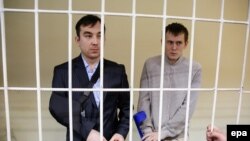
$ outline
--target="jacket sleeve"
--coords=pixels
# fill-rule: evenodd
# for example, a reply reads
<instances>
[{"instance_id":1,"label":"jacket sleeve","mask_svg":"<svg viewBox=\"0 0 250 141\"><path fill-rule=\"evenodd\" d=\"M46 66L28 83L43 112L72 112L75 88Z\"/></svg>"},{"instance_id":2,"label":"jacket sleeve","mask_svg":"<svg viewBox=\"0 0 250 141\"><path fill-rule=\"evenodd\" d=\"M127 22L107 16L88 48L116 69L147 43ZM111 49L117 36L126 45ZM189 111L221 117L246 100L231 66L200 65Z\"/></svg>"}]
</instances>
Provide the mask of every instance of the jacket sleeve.
<instances>
[{"instance_id":1,"label":"jacket sleeve","mask_svg":"<svg viewBox=\"0 0 250 141\"><path fill-rule=\"evenodd\" d=\"M51 96L50 99L49 106L49 110L51 114L56 120L58 122L64 126L68 128L69 128L69 105L68 92L66 91L53 91ZM52 88L68 88L68 83L67 79L68 79L67 71L66 71L63 69L62 69L55 67L54 72L54 74L52 84ZM81 130L80 119L81 105L78 101L72 100L72 104L73 122L73 130L79 134L81 134Z\"/></svg>"},{"instance_id":2,"label":"jacket sleeve","mask_svg":"<svg viewBox=\"0 0 250 141\"><path fill-rule=\"evenodd\" d=\"M68 127L68 123L67 119L68 113L68 105L66 104L68 100L68 95L66 91L52 91L52 94L50 98L49 106L49 110L51 114L56 120L56 121L65 126ZM61 71L55 67L54 69L54 73L52 83L52 88L66 88L65 83L65 81L63 71ZM61 107L62 106L64 107Z\"/></svg>"},{"instance_id":3,"label":"jacket sleeve","mask_svg":"<svg viewBox=\"0 0 250 141\"><path fill-rule=\"evenodd\" d=\"M146 119L140 127L142 129L144 136L147 133L153 132L153 123L149 115L151 115L150 107L151 103L150 98L151 92L149 91L140 91L139 94L138 105L137 110L138 112L143 111L145 112L147 117ZM143 88L149 88L148 79L147 67L146 63L145 63L142 71L140 83L140 87Z\"/></svg>"},{"instance_id":4,"label":"jacket sleeve","mask_svg":"<svg viewBox=\"0 0 250 141\"><path fill-rule=\"evenodd\" d=\"M120 109L119 114L119 118L118 127L116 133L117 133L121 134L125 139L129 130L129 126L130 108L130 95L129 91L125 91L127 92L120 92L118 102L118 108ZM125 68L122 64L121 70L122 74L121 75L121 88L128 88L129 86L126 73L125 70Z\"/></svg>"},{"instance_id":5,"label":"jacket sleeve","mask_svg":"<svg viewBox=\"0 0 250 141\"><path fill-rule=\"evenodd\" d=\"M167 124L163 125L161 133L161 139L165 139L167 137L174 137L181 133L185 127L186 110L187 104L187 97L186 95L185 99L182 104L177 111L173 117L169 120ZM193 115L198 97L198 91L191 91L190 96L189 113L189 119L191 119L192 115ZM191 88L199 88L201 84L201 68L198 68L198 69L195 73L192 80Z\"/></svg>"},{"instance_id":6,"label":"jacket sleeve","mask_svg":"<svg viewBox=\"0 0 250 141\"><path fill-rule=\"evenodd\" d=\"M82 120L81 127L81 135L85 141L86 139L87 141L87 138L89 135L92 129L94 129L95 124L96 126L96 121L93 120L93 119L82 117L81 122Z\"/></svg>"}]
</instances>

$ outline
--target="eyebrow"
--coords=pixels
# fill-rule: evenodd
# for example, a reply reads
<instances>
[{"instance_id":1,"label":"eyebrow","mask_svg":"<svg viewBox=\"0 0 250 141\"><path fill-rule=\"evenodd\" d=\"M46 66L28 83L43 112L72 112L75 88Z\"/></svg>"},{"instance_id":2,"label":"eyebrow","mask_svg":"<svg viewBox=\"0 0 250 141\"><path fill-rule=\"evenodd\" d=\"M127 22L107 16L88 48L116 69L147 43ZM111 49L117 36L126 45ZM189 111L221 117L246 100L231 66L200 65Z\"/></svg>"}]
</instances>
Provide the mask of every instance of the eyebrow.
<instances>
[{"instance_id":1,"label":"eyebrow","mask_svg":"<svg viewBox=\"0 0 250 141\"><path fill-rule=\"evenodd\" d=\"M93 34L93 33L88 31L84 31L83 35L84 34Z\"/></svg>"},{"instance_id":2,"label":"eyebrow","mask_svg":"<svg viewBox=\"0 0 250 141\"><path fill-rule=\"evenodd\" d=\"M173 40L168 40L168 39L165 41L172 42L184 42L180 40L175 41Z\"/></svg>"},{"instance_id":3,"label":"eyebrow","mask_svg":"<svg viewBox=\"0 0 250 141\"><path fill-rule=\"evenodd\" d=\"M88 31L84 31L83 34L95 34L93 33ZM96 33L99 34L101 34L101 32Z\"/></svg>"}]
</instances>

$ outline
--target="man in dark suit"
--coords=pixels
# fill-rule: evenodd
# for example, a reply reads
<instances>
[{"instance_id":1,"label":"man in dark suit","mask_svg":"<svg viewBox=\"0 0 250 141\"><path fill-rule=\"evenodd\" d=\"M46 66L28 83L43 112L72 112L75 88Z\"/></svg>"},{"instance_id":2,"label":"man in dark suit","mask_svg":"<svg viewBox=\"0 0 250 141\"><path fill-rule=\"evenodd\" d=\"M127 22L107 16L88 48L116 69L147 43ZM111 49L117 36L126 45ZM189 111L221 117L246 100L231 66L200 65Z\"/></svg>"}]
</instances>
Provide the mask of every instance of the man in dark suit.
<instances>
[{"instance_id":1,"label":"man in dark suit","mask_svg":"<svg viewBox=\"0 0 250 141\"><path fill-rule=\"evenodd\" d=\"M100 127L100 112L99 108L100 102L100 91L94 91L87 95L86 92L76 91L72 91L73 133L73 141L100 141L100 128L103 128L103 141L124 141L127 135L129 128L129 115L130 95L128 91L117 92L117 91L110 92L104 91L103 94L103 127ZM100 88L100 80L98 75L100 66L100 51L101 29L101 19L94 15L86 15L79 20L76 25L76 36L75 40L81 51L80 55L72 60L72 88ZM118 64L114 62L104 59L103 82L103 88L128 88L128 81L124 65ZM67 136L66 134L67 141L69 141L68 95L68 91L53 91L51 96L49 108L52 115L58 122L67 128ZM68 62L54 67L54 75L52 85L53 88L68 88ZM93 85L89 86L92 81L92 76L97 78ZM84 102L80 100L85 96Z\"/></svg>"}]
</instances>

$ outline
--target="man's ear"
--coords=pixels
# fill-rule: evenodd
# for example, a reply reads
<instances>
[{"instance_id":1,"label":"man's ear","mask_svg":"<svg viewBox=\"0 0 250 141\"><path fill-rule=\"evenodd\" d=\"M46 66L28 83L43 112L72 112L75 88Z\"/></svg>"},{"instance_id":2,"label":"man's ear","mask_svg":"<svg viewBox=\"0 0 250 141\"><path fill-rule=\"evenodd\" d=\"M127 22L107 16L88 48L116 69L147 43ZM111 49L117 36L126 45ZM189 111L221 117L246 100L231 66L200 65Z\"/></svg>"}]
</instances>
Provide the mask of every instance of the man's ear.
<instances>
[{"instance_id":1,"label":"man's ear","mask_svg":"<svg viewBox=\"0 0 250 141\"><path fill-rule=\"evenodd\" d=\"M187 47L188 43L188 41L186 41L185 44L185 49Z\"/></svg>"},{"instance_id":2,"label":"man's ear","mask_svg":"<svg viewBox=\"0 0 250 141\"><path fill-rule=\"evenodd\" d=\"M75 36L75 41L77 44L80 40L81 39L77 36Z\"/></svg>"}]
</instances>

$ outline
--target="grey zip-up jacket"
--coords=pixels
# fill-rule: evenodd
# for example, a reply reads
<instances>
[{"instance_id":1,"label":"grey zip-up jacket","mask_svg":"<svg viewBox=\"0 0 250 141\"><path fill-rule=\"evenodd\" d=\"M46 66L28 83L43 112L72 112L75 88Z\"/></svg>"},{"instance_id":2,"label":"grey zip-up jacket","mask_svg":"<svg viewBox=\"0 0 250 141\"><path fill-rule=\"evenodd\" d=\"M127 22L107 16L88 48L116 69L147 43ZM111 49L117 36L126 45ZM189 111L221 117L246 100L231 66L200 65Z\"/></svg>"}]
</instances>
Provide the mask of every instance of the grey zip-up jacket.
<instances>
[{"instance_id":1,"label":"grey zip-up jacket","mask_svg":"<svg viewBox=\"0 0 250 141\"><path fill-rule=\"evenodd\" d=\"M162 113L161 138L162 140L167 139L172 139L183 138L184 136L185 123L187 102L187 98L188 90L174 90L171 88L188 88L189 66L189 59L182 57L180 57L178 61L174 65L169 64L167 59L165 59L164 77L163 88L170 88L173 90L167 91L163 91L163 102ZM141 126L144 134L151 132L158 132L159 114L160 91L140 91L138 105L138 111L145 111L147 118ZM145 62L141 78L141 88L160 88L161 68L161 56L157 56L150 58ZM192 65L191 88L199 88L201 84L201 65L193 61ZM190 119L195 109L196 102L198 98L198 91L190 91L190 96L189 119Z\"/></svg>"}]
</instances>

